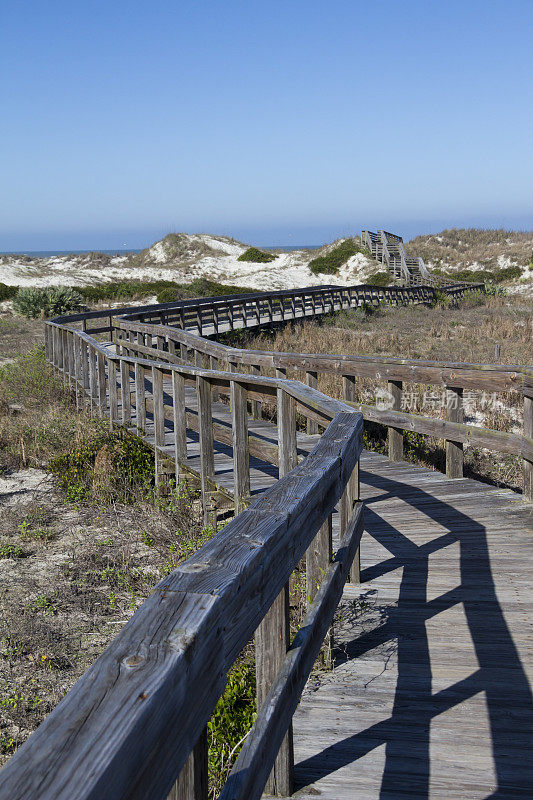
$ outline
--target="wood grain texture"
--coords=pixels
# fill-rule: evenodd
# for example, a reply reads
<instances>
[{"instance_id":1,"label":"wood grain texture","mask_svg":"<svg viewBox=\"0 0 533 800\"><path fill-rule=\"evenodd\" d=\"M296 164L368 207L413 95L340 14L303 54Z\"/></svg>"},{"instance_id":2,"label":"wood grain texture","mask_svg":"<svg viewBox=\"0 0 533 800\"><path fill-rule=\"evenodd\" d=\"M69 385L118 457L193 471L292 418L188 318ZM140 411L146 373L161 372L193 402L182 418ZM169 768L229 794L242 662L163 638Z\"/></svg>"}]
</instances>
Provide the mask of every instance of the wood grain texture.
<instances>
[{"instance_id":1,"label":"wood grain texture","mask_svg":"<svg viewBox=\"0 0 533 800\"><path fill-rule=\"evenodd\" d=\"M362 504L359 505L344 535L333 564L328 566L323 580L300 629L291 645L289 652L280 665L276 665L276 677L261 703L256 721L239 755L219 800L259 800L264 788L267 793L289 796L292 787L282 785L268 777L290 725L301 694L332 620L343 591L353 557L360 541L363 530L363 519Z\"/></svg>"},{"instance_id":2,"label":"wood grain texture","mask_svg":"<svg viewBox=\"0 0 533 800\"><path fill-rule=\"evenodd\" d=\"M463 465L464 459L462 442L446 439L446 476L452 478L459 478L463 477ZM446 390L446 403L447 419L454 423L462 423L464 418L463 411L463 392L461 388L452 388L448 387Z\"/></svg>"}]
</instances>

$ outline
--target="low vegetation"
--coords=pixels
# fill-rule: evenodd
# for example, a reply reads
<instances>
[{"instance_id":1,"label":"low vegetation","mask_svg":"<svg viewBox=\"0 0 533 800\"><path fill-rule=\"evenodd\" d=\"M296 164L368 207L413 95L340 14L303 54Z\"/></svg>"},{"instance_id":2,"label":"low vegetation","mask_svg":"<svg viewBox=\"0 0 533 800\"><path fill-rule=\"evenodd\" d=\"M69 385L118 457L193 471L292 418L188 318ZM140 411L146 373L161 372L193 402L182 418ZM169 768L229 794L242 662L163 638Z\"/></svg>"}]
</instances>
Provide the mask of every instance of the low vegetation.
<instances>
[{"instance_id":1,"label":"low vegetation","mask_svg":"<svg viewBox=\"0 0 533 800\"><path fill-rule=\"evenodd\" d=\"M69 287L58 286L54 287L37 288L31 287L20 288L14 296L13 303L15 311L28 318L49 318L60 315L81 310L84 306L83 296L77 291Z\"/></svg>"},{"instance_id":2,"label":"low vegetation","mask_svg":"<svg viewBox=\"0 0 533 800\"><path fill-rule=\"evenodd\" d=\"M153 453L140 438L120 429L110 432L108 422L76 410L75 400L45 361L42 347L34 347L0 368L0 476L9 479L20 467L31 482L31 490L17 488L12 498L5 494L0 526L0 766L32 732L110 642L159 581L215 534L215 526L203 524L197 486L189 480L172 485L164 498L155 493ZM227 686L208 725L210 797L216 797L255 717L255 667L252 648L248 646L229 673ZM31 320L25 323L29 330L35 333Z\"/></svg>"},{"instance_id":3,"label":"low vegetation","mask_svg":"<svg viewBox=\"0 0 533 800\"><path fill-rule=\"evenodd\" d=\"M325 254L313 259L309 262L309 268L313 274L337 274L340 268L353 256L358 253L362 253L368 257L372 257L370 251L352 238L348 238L339 244L331 249Z\"/></svg>"},{"instance_id":4,"label":"low vegetation","mask_svg":"<svg viewBox=\"0 0 533 800\"><path fill-rule=\"evenodd\" d=\"M16 294L18 290L18 287L14 286L7 285L3 283L0 283L0 302L12 299Z\"/></svg>"},{"instance_id":5,"label":"low vegetation","mask_svg":"<svg viewBox=\"0 0 533 800\"><path fill-rule=\"evenodd\" d=\"M393 282L393 278L391 274L388 270L384 270L373 273L367 278L367 283L373 286L388 286Z\"/></svg>"},{"instance_id":6,"label":"low vegetation","mask_svg":"<svg viewBox=\"0 0 533 800\"><path fill-rule=\"evenodd\" d=\"M108 302L117 303L133 300L141 301L146 298L154 296L159 303L169 302L196 297L217 296L257 292L254 288L223 284L204 278L197 278L188 283L181 283L165 280L142 281L138 280L115 281L73 288L60 286L43 288L7 286L0 284L0 300L12 299L15 311L21 315L31 319L41 318L49 318L63 314L80 310L86 306Z\"/></svg>"},{"instance_id":7,"label":"low vegetation","mask_svg":"<svg viewBox=\"0 0 533 800\"><path fill-rule=\"evenodd\" d=\"M258 249L254 247L250 247L243 253L238 257L238 261L262 263L268 263L276 259L278 257L274 254L265 252Z\"/></svg>"},{"instance_id":8,"label":"low vegetation","mask_svg":"<svg viewBox=\"0 0 533 800\"><path fill-rule=\"evenodd\" d=\"M306 322L284 327L273 333L241 336L239 344L254 349L282 352L328 353L387 356L457 362L523 364L531 364L531 342L533 338L533 302L518 296L491 296L484 298L477 293L469 293L457 307L440 301L432 310L422 306L393 308L383 304L377 307L369 306L330 315L321 322ZM522 429L522 407L520 395L514 391L495 394L479 391L465 391L466 422L513 433ZM471 447L465 447L465 470L467 475L517 489L522 487L522 465L519 456L498 455ZM431 416L443 416L442 387L405 383L403 411ZM444 468L444 450L442 441L407 431L404 435L405 451L407 459L438 469ZM356 382L356 402L374 405L376 401L376 393L384 388L384 381L358 378ZM366 447L382 452L386 452L386 427L365 423ZM329 395L341 398L342 384L339 375L319 375L319 389ZM301 373L288 371L289 377L302 378Z\"/></svg>"},{"instance_id":9,"label":"low vegetation","mask_svg":"<svg viewBox=\"0 0 533 800\"><path fill-rule=\"evenodd\" d=\"M492 272L498 272L502 267L501 261L502 257L515 264L522 267L532 263L533 255L533 232L520 232L501 229L472 229L447 229L438 234L433 234L416 237L406 244L406 248L410 254L422 257L426 263L430 263L436 268L457 267L468 269L470 265L476 264Z\"/></svg>"},{"instance_id":10,"label":"low vegetation","mask_svg":"<svg viewBox=\"0 0 533 800\"><path fill-rule=\"evenodd\" d=\"M446 277L450 276L460 281L483 282L497 284L508 282L522 277L524 270L518 266L510 266L505 268L493 269L481 269L477 270L471 269L467 269L455 270L452 272L437 268L431 270L432 274Z\"/></svg>"}]
</instances>

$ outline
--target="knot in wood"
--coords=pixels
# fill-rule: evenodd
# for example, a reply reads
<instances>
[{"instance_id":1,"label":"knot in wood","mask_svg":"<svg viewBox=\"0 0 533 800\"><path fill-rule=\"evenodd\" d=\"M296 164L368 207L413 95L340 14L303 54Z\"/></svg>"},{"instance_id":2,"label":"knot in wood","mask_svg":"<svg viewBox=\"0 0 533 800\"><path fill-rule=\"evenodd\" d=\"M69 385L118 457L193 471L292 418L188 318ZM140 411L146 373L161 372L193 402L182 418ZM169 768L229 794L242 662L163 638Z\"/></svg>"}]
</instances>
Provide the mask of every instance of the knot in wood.
<instances>
[{"instance_id":1,"label":"knot in wood","mask_svg":"<svg viewBox=\"0 0 533 800\"><path fill-rule=\"evenodd\" d=\"M124 662L126 666L131 667L137 666L141 663L142 663L144 659L139 655L133 655L124 659Z\"/></svg>"},{"instance_id":2,"label":"knot in wood","mask_svg":"<svg viewBox=\"0 0 533 800\"><path fill-rule=\"evenodd\" d=\"M182 565L179 569L182 572L199 572L204 570L208 568L209 564L206 562L194 562L196 563Z\"/></svg>"}]
</instances>

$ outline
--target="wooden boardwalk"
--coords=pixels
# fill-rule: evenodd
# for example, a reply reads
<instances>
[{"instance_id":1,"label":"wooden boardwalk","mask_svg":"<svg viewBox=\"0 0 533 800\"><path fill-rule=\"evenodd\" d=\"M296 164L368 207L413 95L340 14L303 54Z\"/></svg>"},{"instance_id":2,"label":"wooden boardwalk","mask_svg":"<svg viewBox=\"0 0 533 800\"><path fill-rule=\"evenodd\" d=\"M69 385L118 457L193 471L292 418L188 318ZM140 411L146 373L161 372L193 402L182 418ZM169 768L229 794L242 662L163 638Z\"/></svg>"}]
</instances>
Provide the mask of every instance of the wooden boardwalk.
<instances>
[{"instance_id":1,"label":"wooden boardwalk","mask_svg":"<svg viewBox=\"0 0 533 800\"><path fill-rule=\"evenodd\" d=\"M93 666L4 768L1 800L92 800L105 795L108 800L207 800L207 723L238 654L255 637L258 715L223 788L220 800L260 800L261 792L330 800L533 798L531 662L531 558L533 479L533 369L522 366L419 361L412 359L251 351L204 338L232 328L267 326L367 303L431 301L433 288L325 287L192 301L76 315L47 322L45 353L76 395L77 402L142 435L155 452L155 485L164 494L169 471L200 476L204 520L234 504L240 511L221 532L162 581ZM464 424L463 390L519 393L523 412L523 432L506 432ZM523 496L463 478L463 445L522 459ZM447 476L403 462L404 430L445 440ZM289 649L288 632L290 574L306 556L309 610ZM402 412L402 393L411 382L442 388L445 419ZM356 378L386 383L387 407L356 403ZM388 457L363 451L363 420L387 427ZM309 674L335 614L333 669ZM334 375L342 386L342 402L316 390L320 374ZM105 332L114 342L106 346L92 337ZM297 419L306 421L306 430L316 436L297 432ZM466 287L446 287L447 293L459 297Z\"/></svg>"},{"instance_id":2,"label":"wooden boardwalk","mask_svg":"<svg viewBox=\"0 0 533 800\"><path fill-rule=\"evenodd\" d=\"M335 627L336 649L335 668L311 678L294 718L295 776L297 797L330 800L391 800L395 798L429 798L434 799L533 798L533 709L530 685L533 643L532 505L524 503L519 495L468 479L447 479L443 474L365 451L361 461L361 495L365 502L365 531L361 546L362 586L347 585ZM233 491L232 447L215 442L215 480L229 494ZM252 495L276 483L278 470L269 463L251 458ZM249 430L276 444L276 427L268 422L249 420ZM195 452L196 433L188 431L188 469L199 472L199 453ZM213 421L231 426L228 405L213 403ZM319 438L299 433L298 447L309 452ZM196 394L187 389L187 405L191 414L196 412ZM168 455L172 457L172 423L168 420ZM339 515L333 515L334 543ZM153 440L149 424L146 439Z\"/></svg>"}]
</instances>

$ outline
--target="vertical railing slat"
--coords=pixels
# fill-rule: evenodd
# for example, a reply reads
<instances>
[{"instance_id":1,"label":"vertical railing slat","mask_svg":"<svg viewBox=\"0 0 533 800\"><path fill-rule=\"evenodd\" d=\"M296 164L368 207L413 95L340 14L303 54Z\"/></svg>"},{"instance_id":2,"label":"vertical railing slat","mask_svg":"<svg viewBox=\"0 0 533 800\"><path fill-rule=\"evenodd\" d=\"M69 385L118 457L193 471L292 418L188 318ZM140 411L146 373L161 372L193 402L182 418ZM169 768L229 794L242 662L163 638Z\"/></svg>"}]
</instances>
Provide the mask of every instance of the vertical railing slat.
<instances>
[{"instance_id":1,"label":"vertical railing slat","mask_svg":"<svg viewBox=\"0 0 533 800\"><path fill-rule=\"evenodd\" d=\"M250 478L248 432L247 397L246 387L232 379L230 388L231 398L232 438L233 456L234 490L235 512L238 513L244 509L248 503L250 496Z\"/></svg>"}]
</instances>

